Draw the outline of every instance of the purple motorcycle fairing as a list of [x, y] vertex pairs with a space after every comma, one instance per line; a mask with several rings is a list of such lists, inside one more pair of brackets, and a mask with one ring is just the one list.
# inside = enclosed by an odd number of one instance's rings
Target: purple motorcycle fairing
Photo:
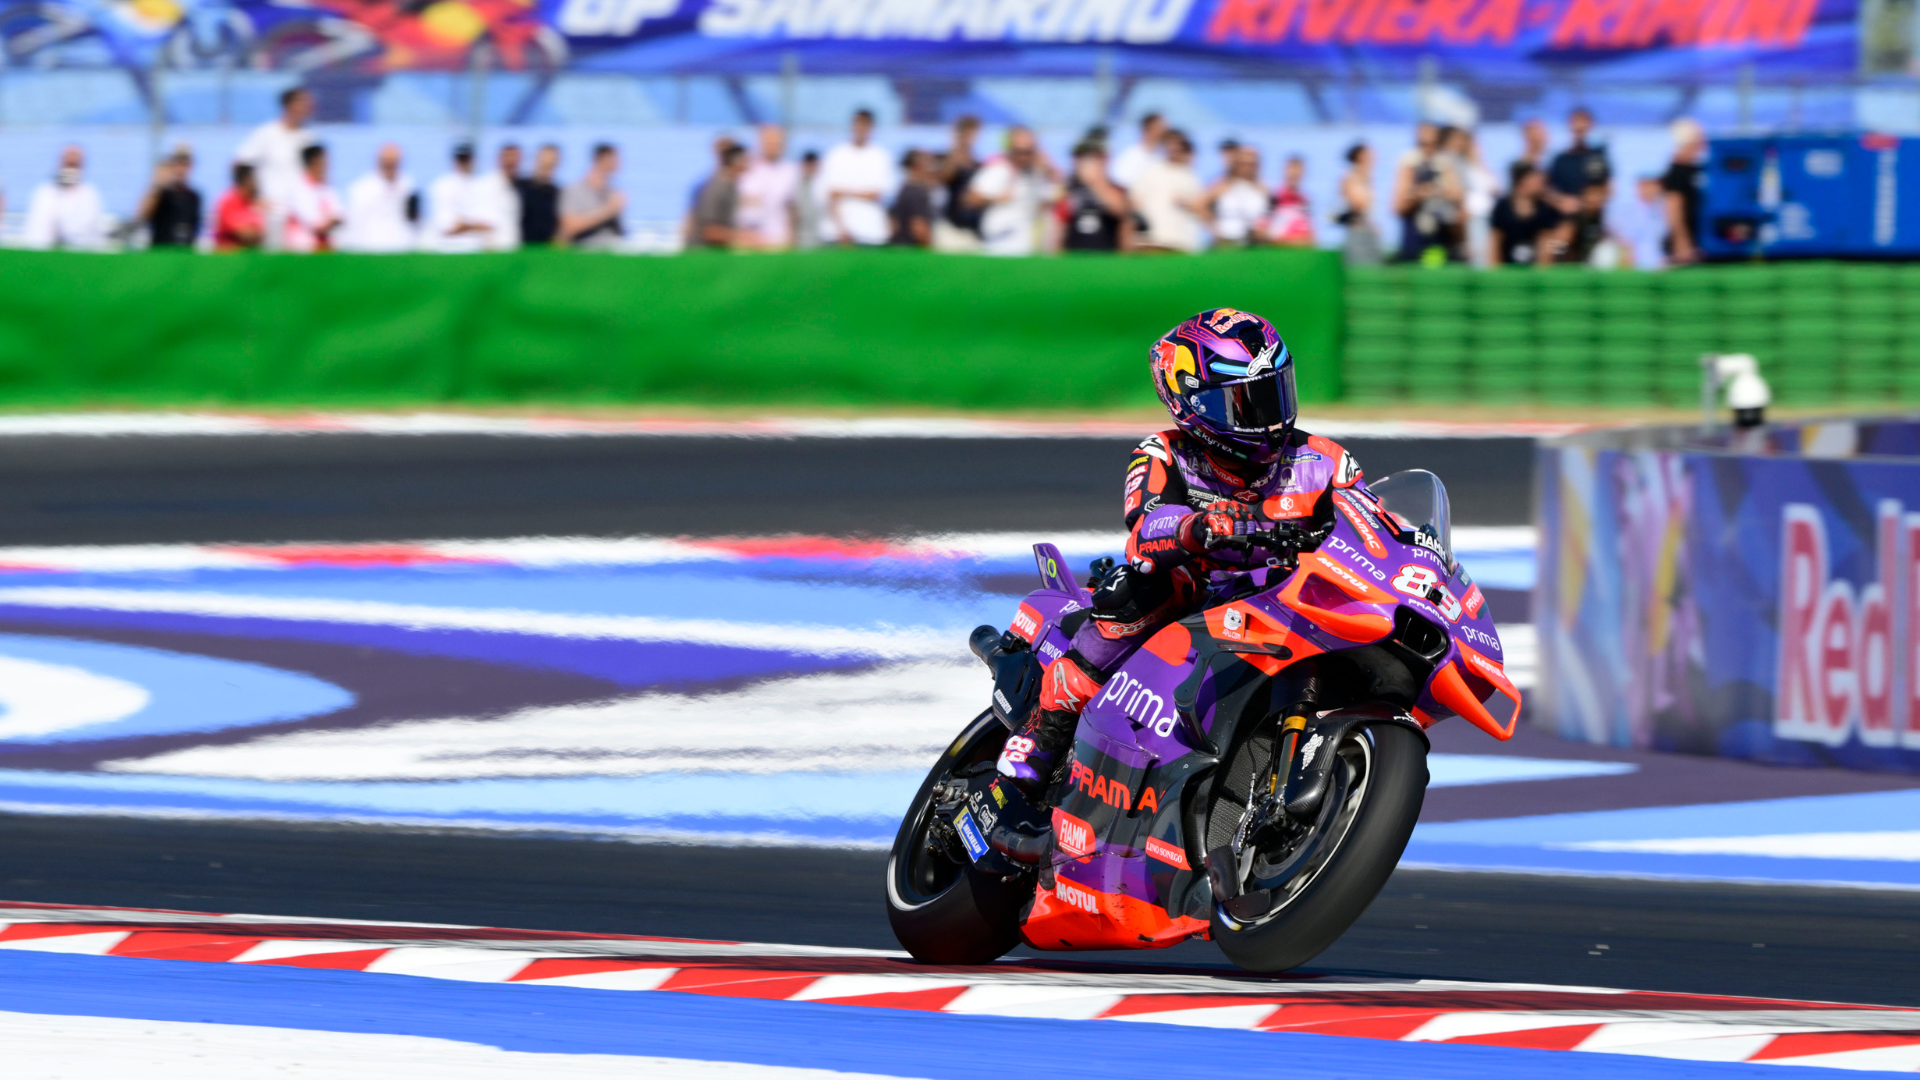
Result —
[[[1335, 526], [1314, 552], [1302, 556], [1300, 569], [1286, 575], [1264, 568], [1218, 583], [1204, 610], [1163, 629], [1110, 676], [1081, 716], [1060, 810], [1091, 825], [1095, 849], [1080, 856], [1054, 849], [1051, 874], [1098, 894], [1120, 894], [1164, 908], [1169, 917], [1205, 918], [1210, 906], [1202, 838], [1191, 834], [1206, 827], [1190, 791], [1220, 760], [1242, 718], [1259, 718], [1290, 703], [1270, 700], [1275, 678], [1245, 661], [1244, 653], [1261, 651], [1217, 636], [1209, 627], [1208, 611], [1228, 603], [1255, 611], [1294, 644], [1292, 662], [1339, 650], [1365, 647], [1392, 636], [1396, 608], [1407, 608], [1448, 632], [1435, 671], [1457, 662], [1464, 644], [1499, 665], [1504, 656], [1489, 610], [1458, 563], [1418, 542], [1408, 542], [1372, 500], [1340, 494], [1373, 536], [1364, 538], [1346, 514], [1334, 514]], [[1286, 603], [1281, 596], [1300, 573], [1336, 579], [1343, 571], [1390, 598], [1383, 602], [1354, 599], [1350, 593], [1324, 587], [1314, 594], [1319, 609], [1343, 616], [1373, 615], [1385, 629], [1371, 641], [1342, 637]], [[1031, 594], [1025, 603], [1042, 617], [1032, 644], [1045, 663], [1057, 658], [1070, 644], [1058, 625], [1063, 617], [1087, 604], [1087, 594], [1048, 587]], [[1431, 678], [1420, 692], [1413, 715], [1425, 727], [1455, 713], [1433, 698]], [[1416, 595], [1413, 588], [1431, 577], [1438, 589]]]

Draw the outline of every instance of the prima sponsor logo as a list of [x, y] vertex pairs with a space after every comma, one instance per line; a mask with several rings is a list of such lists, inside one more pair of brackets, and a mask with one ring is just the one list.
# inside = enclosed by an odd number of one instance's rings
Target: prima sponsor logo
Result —
[[1497, 658], [1504, 659], [1503, 649], [1497, 635], [1479, 629], [1470, 625], [1460, 625], [1452, 631], [1476, 647], [1490, 653]]
[[[1346, 557], [1376, 580], [1384, 583], [1387, 579], [1386, 573], [1360, 550], [1337, 535], [1329, 535], [1325, 545], [1331, 550]], [[1381, 554], [1385, 553], [1382, 547]]]
[[1107, 681], [1095, 703], [1115, 706], [1135, 724], [1149, 728], [1163, 738], [1171, 735], [1177, 723], [1177, 715], [1169, 708], [1163, 696], [1126, 672], [1122, 670]]
[[1190, 870], [1191, 868], [1185, 852], [1179, 848], [1157, 838], [1149, 838], [1146, 843], [1145, 850], [1148, 856], [1182, 870]]
[[[1104, 802], [1123, 811], [1134, 810], [1131, 787], [1117, 778], [1109, 779], [1076, 759], [1070, 764], [1069, 777], [1070, 786], [1087, 794], [1089, 798]], [[1157, 795], [1152, 785], [1143, 785], [1139, 800], [1139, 811], [1157, 813], [1159, 809]]]
[[1920, 651], [1920, 514], [1907, 513], [1900, 501], [1888, 499], [1877, 504], [1872, 581], [1857, 583], [1833, 576], [1825, 522], [1817, 506], [1794, 502], [1783, 507], [1778, 609], [1779, 647], [1775, 677], [1773, 731], [1780, 738], [1839, 747], [1856, 736], [1864, 746], [1920, 748], [1920, 675], [1914, 671]]
[[1056, 878], [1055, 896], [1063, 902], [1079, 910], [1089, 914], [1099, 914], [1099, 906], [1097, 898], [1091, 891], [1083, 889], [1063, 879]]
[[1061, 852], [1073, 858], [1083, 858], [1091, 855], [1095, 848], [1094, 831], [1089, 823], [1056, 807], [1051, 815], [1056, 846]]

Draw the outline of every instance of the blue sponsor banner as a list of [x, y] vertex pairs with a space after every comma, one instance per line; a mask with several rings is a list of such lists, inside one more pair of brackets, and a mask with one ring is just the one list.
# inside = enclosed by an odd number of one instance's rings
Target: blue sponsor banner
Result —
[[1858, 62], [1858, 0], [537, 0], [452, 0], [427, 5], [393, 0], [199, 0], [145, 6], [68, 0], [20, 9], [0, 30], [10, 57], [25, 64], [101, 63], [139, 70], [154, 67], [359, 73], [469, 70], [482, 52], [488, 70], [552, 73], [566, 69], [647, 74], [748, 74], [780, 71], [790, 54], [808, 74], [854, 72], [936, 77], [1090, 74], [1099, 62], [1115, 75], [1404, 78], [1423, 57], [1434, 56], [1482, 80], [1531, 81], [1573, 65], [1622, 82], [1728, 76], [1749, 62], [1764, 76], [1852, 74]]
[[1794, 457], [1802, 432], [1788, 429], [1772, 437], [1780, 456], [1751, 456], [1712, 451], [1611, 449], [1584, 438], [1540, 449], [1540, 570], [1534, 599], [1542, 671], [1535, 699], [1563, 735], [1604, 743], [1750, 758], [1779, 764], [1828, 765], [1887, 771], [1920, 772], [1920, 510], [1920, 462], [1876, 455], [1913, 444], [1920, 423], [1822, 424], [1845, 437], [1820, 437], [1851, 457]]

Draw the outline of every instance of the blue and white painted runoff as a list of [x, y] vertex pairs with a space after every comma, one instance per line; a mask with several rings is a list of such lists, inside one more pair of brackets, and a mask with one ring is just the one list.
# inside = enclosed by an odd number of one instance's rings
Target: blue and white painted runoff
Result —
[[[385, 545], [62, 548], [0, 550], [0, 775], [0, 810], [460, 825], [728, 842], [886, 846], [929, 763], [984, 701], [988, 679], [963, 646], [975, 624], [1005, 622], [1032, 568], [1029, 537], [972, 535], [890, 543], [798, 538], [735, 541], [534, 539]], [[1435, 755], [1435, 784], [1480, 784], [1594, 775], [1629, 767], [1609, 763]], [[1460, 530], [1463, 557], [1523, 586], [1532, 564], [1528, 530]], [[1118, 550], [1117, 534], [1056, 536], [1075, 562]], [[493, 678], [502, 689], [482, 699], [434, 694], [437, 683]], [[1509, 633], [1523, 678], [1528, 627]]]

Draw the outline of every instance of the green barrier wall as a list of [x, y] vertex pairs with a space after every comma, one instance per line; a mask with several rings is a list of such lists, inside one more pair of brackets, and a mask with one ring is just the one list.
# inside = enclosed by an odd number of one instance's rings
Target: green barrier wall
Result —
[[1705, 267], [1658, 274], [1586, 271], [1369, 269], [1349, 271], [1344, 379], [1347, 399], [1360, 402], [1517, 402], [1690, 407], [1698, 403], [1701, 353], [1746, 352], [1758, 356], [1780, 407], [1802, 407], [1844, 402], [1920, 401], [1920, 265], [1793, 263]]
[[619, 402], [1020, 409], [1153, 405], [1146, 364], [1148, 343], [1178, 320], [1208, 306], [1245, 307], [1276, 319], [1299, 360], [1301, 397], [1324, 402], [1339, 397], [1342, 269], [1332, 252], [1261, 251], [1188, 258], [1069, 258], [1002, 260], [880, 250], [749, 256], [701, 254], [675, 258], [626, 258], [551, 251], [494, 256], [201, 256], [154, 253], [124, 255], [0, 252], [0, 403], [22, 405], [86, 402], [342, 404], [356, 402]]

